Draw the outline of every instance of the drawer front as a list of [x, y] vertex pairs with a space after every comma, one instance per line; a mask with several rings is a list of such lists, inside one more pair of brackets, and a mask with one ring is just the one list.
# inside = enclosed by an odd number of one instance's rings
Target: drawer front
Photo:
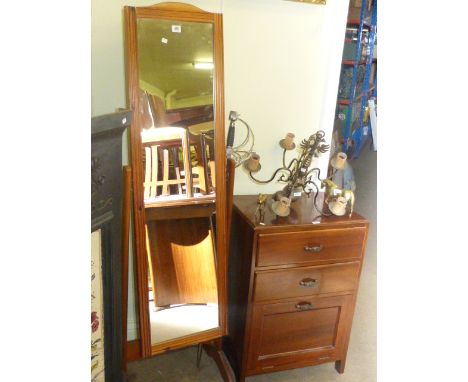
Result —
[[333, 361], [340, 357], [344, 342], [349, 334], [347, 322], [350, 318], [349, 310], [351, 299], [351, 295], [331, 297], [317, 297], [309, 296], [289, 302], [273, 304], [256, 304], [253, 309], [252, 318], [252, 326], [249, 337], [249, 347], [248, 368], [251, 374], [295, 367], [299, 364], [309, 363], [313, 364]]
[[354, 258], [357, 259], [361, 257], [366, 228], [362, 227], [355, 228], [324, 230], [319, 230], [307, 232], [302, 232], [267, 234], [260, 234], [258, 240], [258, 247], [256, 265], [257, 267], [289, 264], [294, 263], [310, 263], [328, 261], [341, 261]]
[[352, 291], [357, 288], [360, 263], [358, 260], [354, 262], [319, 266], [314, 266], [267, 271], [258, 271], [255, 274], [254, 291], [254, 301], [263, 301], [327, 293]]

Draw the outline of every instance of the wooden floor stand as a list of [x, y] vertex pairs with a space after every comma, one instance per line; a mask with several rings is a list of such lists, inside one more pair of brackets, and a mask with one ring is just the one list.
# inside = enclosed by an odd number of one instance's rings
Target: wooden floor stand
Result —
[[228, 360], [222, 348], [222, 344], [220, 339], [207, 343], [202, 345], [208, 356], [210, 356], [215, 361], [217, 365], [222, 377], [225, 382], [236, 382], [236, 378]]

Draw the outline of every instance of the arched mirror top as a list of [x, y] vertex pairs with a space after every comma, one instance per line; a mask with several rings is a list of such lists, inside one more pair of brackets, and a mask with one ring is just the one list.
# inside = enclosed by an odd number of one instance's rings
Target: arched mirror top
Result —
[[163, 3], [158, 3], [144, 7], [135, 7], [136, 12], [138, 17], [146, 17], [144, 16], [153, 17], [155, 15], [154, 11], [160, 11], [156, 16], [160, 18], [165, 17], [180, 20], [184, 18], [191, 19], [199, 19], [200, 17], [205, 18], [209, 20], [214, 13], [209, 12], [202, 9], [191, 4], [184, 3], [178, 2], [161, 2]]

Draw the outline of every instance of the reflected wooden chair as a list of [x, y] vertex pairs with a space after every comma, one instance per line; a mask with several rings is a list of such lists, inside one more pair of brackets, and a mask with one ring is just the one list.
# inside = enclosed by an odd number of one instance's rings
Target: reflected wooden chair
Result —
[[208, 194], [215, 190], [216, 184], [215, 180], [214, 161], [214, 140], [213, 127], [204, 123], [188, 126], [189, 136], [191, 144], [194, 147], [197, 159], [197, 171], [200, 189], [203, 193]]
[[[176, 199], [193, 198], [192, 170], [190, 160], [190, 148], [187, 130], [183, 128], [175, 127], [155, 127], [142, 131], [141, 136], [145, 154], [144, 199], [145, 203], [145, 207], [153, 206]], [[179, 152], [182, 151], [183, 171], [180, 167]]]
[[211, 120], [208, 126], [206, 122], [193, 125], [188, 124], [191, 119], [200, 120], [200, 116], [195, 115], [186, 120], [174, 120], [174, 118], [184, 118], [183, 113], [191, 113], [187, 109], [172, 113], [169, 117], [171, 123], [169, 124], [167, 111], [165, 109], [163, 102], [160, 98], [140, 89], [140, 104], [144, 108], [141, 112], [148, 122], [144, 125], [146, 126], [150, 123], [155, 127], [171, 126], [174, 127], [182, 127], [188, 130], [188, 134], [189, 144], [195, 155], [191, 161], [192, 167], [192, 180], [193, 188], [196, 188], [201, 195], [208, 195], [213, 192], [215, 187], [214, 174], [214, 164], [213, 123]]
[[[142, 131], [142, 143], [145, 153], [144, 195], [146, 222], [146, 242], [150, 289], [153, 295], [152, 306], [156, 309], [176, 304], [197, 304], [218, 303], [217, 292], [214, 237], [210, 217], [214, 210], [215, 205], [210, 203], [205, 206], [198, 205], [197, 217], [190, 217], [190, 208], [195, 197], [193, 190], [196, 184], [193, 178], [190, 157], [190, 145], [187, 129], [179, 127], [158, 127]], [[181, 152], [182, 159], [178, 160]], [[183, 170], [179, 163], [183, 164]]]

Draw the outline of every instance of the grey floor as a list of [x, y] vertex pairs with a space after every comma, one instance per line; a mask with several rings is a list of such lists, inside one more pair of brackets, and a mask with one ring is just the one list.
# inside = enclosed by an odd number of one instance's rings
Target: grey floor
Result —
[[[247, 378], [247, 382], [272, 382], [311, 381], [331, 382], [335, 381], [346, 382], [373, 382], [377, 381], [376, 362], [376, 273], [377, 251], [376, 243], [377, 229], [377, 213], [376, 209], [377, 189], [376, 181], [377, 177], [377, 153], [365, 148], [358, 160], [352, 162], [357, 186], [355, 210], [370, 221], [370, 228], [366, 253], [349, 347], [347, 363], [345, 373], [341, 375], [335, 371], [333, 364], [327, 364], [311, 367], [261, 375]], [[196, 347], [192, 347], [155, 357], [133, 362], [128, 365], [129, 382], [151, 382], [156, 381], [179, 382], [205, 381], [222, 382], [222, 378], [213, 360], [204, 354], [199, 369], [196, 368]]]

